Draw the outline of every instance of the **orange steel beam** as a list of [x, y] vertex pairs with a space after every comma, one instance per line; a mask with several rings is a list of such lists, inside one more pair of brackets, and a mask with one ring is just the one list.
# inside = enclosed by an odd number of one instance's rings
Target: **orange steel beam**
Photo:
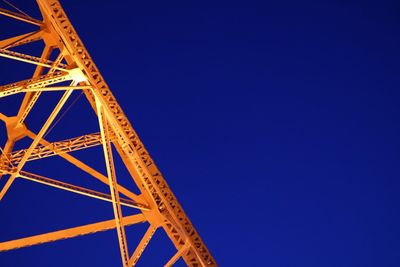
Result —
[[32, 64], [49, 68], [54, 68], [61, 71], [67, 71], [66, 67], [67, 67], [65, 64], [61, 63], [57, 66], [53, 66], [53, 61], [49, 60], [47, 60], [37, 57], [5, 49], [0, 49], [0, 56], [11, 59], [23, 62]]
[[[113, 229], [116, 227], [114, 219], [105, 221], [86, 225], [53, 232], [10, 241], [2, 242], [0, 244], [0, 252], [22, 248], [45, 243], [57, 241], [80, 236]], [[123, 218], [123, 225], [126, 226], [145, 222], [147, 220], [143, 214], [137, 214], [135, 215], [127, 216]]]
[[[44, 158], [58, 155], [60, 156], [65, 153], [72, 152], [100, 145], [102, 144], [101, 137], [100, 133], [93, 133], [65, 140], [50, 143], [46, 142], [36, 147], [26, 161], [30, 161]], [[13, 164], [17, 164], [26, 153], [27, 149], [21, 149], [23, 150], [18, 150], [8, 155], [9, 158]]]
[[70, 80], [72, 79], [70, 75], [68, 73], [62, 72], [56, 72], [49, 74], [43, 75], [37, 78], [25, 80], [14, 83], [9, 84], [2, 86], [0, 86], [0, 98], [14, 94], [23, 92], [24, 88], [30, 89], [31, 88], [39, 88], [58, 83]]
[[[112, 202], [112, 198], [111, 195], [100, 192], [82, 187], [63, 182], [45, 177], [40, 175], [24, 171], [19, 171], [18, 177], [28, 180], [46, 185], [71, 192], [82, 195], [101, 200], [109, 202]], [[121, 205], [142, 210], [148, 211], [150, 209], [146, 205], [139, 203], [129, 199], [120, 198]]]
[[5, 122], [7, 118], [7, 116], [6, 116], [2, 113], [0, 113], [0, 120], [4, 121]]
[[[18, 121], [18, 122], [22, 124], [26, 118], [30, 110], [31, 110], [38, 99], [41, 93], [42, 92], [36, 92], [32, 94], [30, 93], [25, 94], [24, 98], [21, 104], [17, 115]], [[50, 57], [53, 50], [54, 50], [53, 47], [46, 45], [44, 49], [43, 50], [41, 57], [42, 60], [48, 60]], [[35, 72], [34, 73], [32, 79], [36, 79], [42, 75], [44, 68], [43, 66], [36, 66]], [[54, 69], [50, 69], [50, 71], [48, 74], [54, 73]], [[23, 92], [29, 88], [23, 88], [22, 91]], [[35, 88], [37, 87], [32, 87]]]
[[169, 267], [173, 265], [179, 258], [183, 256], [183, 254], [187, 252], [189, 248], [190, 247], [188, 243], [187, 243], [179, 249], [176, 253], [164, 266], [165, 267]]
[[3, 49], [7, 49], [18, 46], [26, 44], [40, 40], [42, 37], [42, 30], [32, 32], [13, 37], [5, 39], [0, 41], [0, 48]]
[[106, 166], [109, 181], [109, 185], [111, 193], [114, 213], [119, 242], [122, 261], [124, 267], [128, 267], [129, 261], [129, 254], [126, 237], [125, 231], [124, 227], [122, 223], [122, 217], [123, 217], [121, 208], [119, 195], [117, 189], [117, 181], [115, 169], [113, 159], [111, 143], [108, 125], [107, 119], [106, 119], [104, 114], [104, 110], [100, 102], [96, 99], [97, 112], [99, 123]]
[[[14, 140], [8, 139], [7, 140], [3, 150], [2, 148], [2, 153], [0, 157], [0, 167], [5, 170], [7, 170], [14, 167], [12, 164], [11, 160], [9, 159], [7, 155], [11, 152], [13, 148], [15, 143]], [[0, 180], [3, 175], [4, 174], [0, 172]], [[10, 165], [12, 166], [9, 166]]]
[[[55, 153], [51, 155], [58, 155], [62, 158], [89, 174], [103, 183], [108, 185], [108, 178], [94, 169], [89, 166], [71, 155], [62, 150], [63, 145], [60, 144], [63, 143], [68, 147], [67, 151], [75, 151], [71, 147], [74, 145], [68, 146], [67, 142], [55, 143], [51, 143], [42, 138], [39, 143], [43, 146], [45, 146], [51, 151], [48, 151], [49, 155], [54, 152]], [[121, 185], [117, 186], [119, 192], [123, 194], [127, 197], [135, 201], [142, 203], [144, 200], [143, 198], [135, 194]], [[29, 130], [27, 132], [27, 136], [33, 139], [37, 136]], [[84, 144], [86, 148], [90, 147], [88, 143]], [[82, 139], [82, 136], [76, 139]], [[100, 140], [98, 144], [101, 144], [101, 140]], [[75, 143], [76, 140], [70, 143]], [[83, 149], [81, 145], [81, 149]]]
[[14, 12], [1, 8], [0, 9], [0, 14], [14, 19], [22, 21], [28, 23], [38, 26], [42, 26], [43, 24], [43, 22], [39, 20], [35, 19], [19, 13]]
[[144, 195], [158, 210], [160, 215], [163, 220], [163, 227], [178, 250], [188, 242], [190, 246], [189, 252], [184, 255], [184, 259], [187, 264], [192, 266], [197, 265], [212, 266], [216, 265], [215, 261], [174, 195], [134, 130], [90, 56], [79, 37], [60, 4], [57, 0], [38, 0], [44, 18], [48, 20], [50, 24], [51, 31], [62, 40], [66, 53], [70, 55], [74, 62], [85, 74], [90, 85], [94, 86], [93, 93], [100, 101], [105, 111], [106, 116], [117, 138], [117, 149], [130, 172], [138, 174], [134, 179]]
[[[24, 131], [26, 128], [23, 122], [38, 99], [41, 93], [39, 91], [34, 93], [29, 93], [25, 94], [24, 98], [21, 104], [15, 121], [13, 121], [13, 132], [15, 132], [15, 129], [23, 129], [22, 131]], [[8, 153], [12, 151], [14, 143], [17, 141], [15, 137], [23, 137], [21, 136], [11, 136], [8, 128], [9, 137], [6, 144], [4, 153]], [[45, 45], [42, 53], [41, 58], [45, 60], [48, 60], [53, 50], [52, 46]], [[44, 68], [41, 66], [37, 66], [33, 75], [32, 80], [38, 79], [42, 73]], [[22, 89], [23, 90], [31, 89], [37, 87], [32, 85], [30, 87], [27, 81]], [[54, 65], [58, 64], [61, 60], [59, 56], [54, 63]], [[54, 68], [50, 69], [48, 74], [51, 74], [55, 72]], [[6, 124], [10, 122], [9, 118], [5, 119]], [[6, 155], [6, 159], [9, 160], [7, 156]], [[40, 84], [46, 84], [45, 82]], [[2, 176], [0, 173], [0, 179]], [[23, 132], [21, 133], [23, 136]]]
[[[124, 154], [129, 147], [125, 146], [123, 142], [113, 142], [116, 148], [132, 177], [141, 190], [143, 195], [149, 203], [153, 202], [161, 213], [161, 217], [156, 215], [155, 221], [163, 227], [172, 242], [176, 247], [179, 250], [182, 246], [190, 244], [191, 247], [189, 248], [187, 253], [183, 255], [185, 262], [190, 266], [217, 266], [214, 260], [194, 228], [190, 228], [190, 222], [182, 210], [178, 212], [179, 220], [183, 223], [184, 229], [177, 227], [178, 224], [175, 219], [169, 214], [168, 214], [163, 202], [161, 202], [162, 197], [167, 197], [167, 193], [169, 189], [166, 184], [159, 183], [163, 180], [158, 180], [156, 185], [148, 183], [150, 180], [145, 177], [141, 180], [139, 180], [143, 174], [139, 171], [147, 168], [142, 165], [138, 168], [132, 163], [132, 158], [124, 156]], [[95, 108], [94, 99], [91, 94], [86, 94], [89, 103]], [[123, 139], [123, 134], [117, 130], [115, 130], [115, 135]], [[178, 205], [173, 207], [177, 209], [181, 208], [178, 202], [171, 202], [171, 205]], [[136, 155], [136, 151], [131, 151], [131, 154], [140, 157], [146, 154]], [[184, 238], [187, 235], [191, 237], [186, 242]], [[152, 195], [149, 198], [148, 194], [150, 191]], [[200, 252], [206, 255], [200, 255]], [[203, 256], [206, 260], [202, 259]], [[160, 190], [161, 187], [164, 190]], [[169, 199], [172, 196], [168, 196]], [[185, 229], [187, 233], [184, 232]]]
[[[158, 227], [162, 227], [178, 251], [166, 265], [171, 265], [182, 257], [188, 266], [217, 266], [216, 262], [182, 208], [116, 100], [79, 37], [60, 4], [57, 0], [37, 0], [44, 22], [36, 21], [41, 32], [16, 36], [0, 42], [0, 56], [38, 65], [32, 79], [0, 87], [0, 98], [18, 93], [26, 93], [17, 116], [13, 117], [0, 116], [6, 122], [9, 138], [0, 158], [0, 176], [5, 173], [11, 175], [0, 194], [0, 200], [18, 175], [47, 185], [113, 202], [114, 219], [109, 221], [117, 230], [123, 266], [134, 266]], [[47, 119], [45, 124], [37, 135], [31, 132], [23, 122], [42, 92], [60, 90], [66, 90], [64, 95], [81, 88], [98, 118], [101, 132], [85, 136], [52, 143], [43, 139], [44, 134], [58, 112], [57, 107]], [[61, 157], [109, 186], [111, 194], [106, 196], [101, 193], [40, 176], [25, 173], [21, 169], [27, 161], [56, 155]], [[124, 227], [126, 223], [121, 211], [121, 206], [132, 201], [136, 203], [144, 203], [149, 210], [141, 209], [141, 215], [150, 223], [150, 227], [145, 234], [131, 257], [129, 257]], [[105, 176], [68, 153], [91, 147], [102, 144], [108, 176]], [[141, 193], [137, 196], [117, 183], [113, 161], [111, 142], [113, 143], [128, 171]], [[11, 51], [5, 49], [34, 41], [40, 37], [45, 42], [45, 49], [40, 58]], [[49, 242], [99, 230], [99, 223], [78, 227], [78, 233], [71, 234], [68, 230], [42, 235], [38, 243]], [[26, 135], [34, 140], [29, 148], [12, 153], [13, 144]], [[35, 24], [35, 20], [17, 13], [5, 12], [8, 16]], [[55, 61], [48, 60], [52, 49], [57, 49], [61, 52]], [[73, 79], [71, 86], [48, 86]], [[25, 244], [35, 243], [34, 237], [21, 242]], [[120, 198], [119, 193], [123, 194], [132, 200]], [[46, 68], [50, 68], [46, 75], [42, 75]], [[68, 64], [61, 64], [63, 59]]]
[[15, 173], [12, 174], [9, 178], [4, 186], [0, 192], [0, 200], [2, 199], [15, 179], [19, 171], [21, 170], [32, 151], [36, 146], [39, 142], [39, 141], [43, 136], [63, 106], [73, 91], [69, 90], [64, 93], [60, 100], [57, 104], [55, 108], [48, 118], [35, 139], [33, 141], [29, 148], [20, 161], [17, 166], [16, 169]]
[[22, 90], [22, 92], [46, 92], [59, 91], [72, 90], [76, 90], [80, 89], [84, 90], [93, 88], [90, 86], [51, 86], [53, 87], [35, 88], [27, 88]]
[[[18, 123], [22, 124], [35, 104], [41, 94], [41, 91], [37, 91], [30, 93], [30, 90], [34, 90], [38, 88], [42, 88], [44, 87], [30, 86], [21, 90], [27, 92], [24, 97], [17, 115]], [[50, 56], [54, 49], [53, 46], [46, 45], [42, 53], [41, 59], [48, 60]], [[52, 64], [52, 68], [49, 69], [47, 75], [53, 74], [56, 70], [54, 67], [59, 65], [64, 57], [61, 52], [56, 59]], [[40, 77], [44, 70], [44, 66], [37, 66], [33, 75], [32, 79], [36, 79]]]
[[157, 227], [150, 225], [134, 252], [129, 260], [129, 266], [135, 266], [151, 239], [157, 229]]

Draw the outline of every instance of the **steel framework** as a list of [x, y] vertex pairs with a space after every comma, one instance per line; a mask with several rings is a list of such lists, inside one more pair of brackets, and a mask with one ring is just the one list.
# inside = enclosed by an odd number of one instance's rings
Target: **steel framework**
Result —
[[[190, 221], [125, 115], [76, 32], [58, 0], [37, 0], [43, 20], [39, 20], [18, 12], [0, 9], [0, 14], [37, 26], [38, 30], [0, 41], [0, 56], [36, 65], [32, 78], [5, 85], [0, 87], [0, 98], [16, 94], [24, 94], [17, 116], [8, 117], [0, 113], [0, 120], [5, 122], [7, 130], [7, 142], [1, 150], [0, 163], [0, 176], [8, 176], [7, 180], [0, 192], [0, 201], [4, 196], [17, 177], [105, 201], [111, 202], [114, 210], [114, 219], [58, 231], [0, 243], [0, 252], [112, 229], [117, 231], [123, 267], [135, 265], [157, 229], [163, 228], [178, 252], [164, 266], [172, 266], [181, 256], [188, 266], [217, 266], [214, 259]], [[49, 142], [44, 138], [72, 92], [78, 90], [82, 91], [97, 116], [100, 132], [88, 134], [56, 142]], [[59, 156], [109, 186], [110, 195], [25, 171], [23, 166], [28, 162], [53, 156]], [[63, 91], [62, 97], [37, 133], [32, 132], [26, 125], [25, 120], [41, 94], [50, 91]], [[72, 155], [71, 152], [88, 148], [102, 145], [107, 173], [103, 174]], [[117, 151], [141, 194], [138, 195], [117, 183], [112, 146]], [[131, 256], [128, 251], [128, 243], [124, 227], [143, 222], [148, 222], [150, 226]], [[45, 42], [41, 58], [9, 50], [12, 48], [38, 41]], [[25, 137], [33, 139], [28, 149], [13, 150], [15, 143]], [[131, 216], [123, 216], [121, 206], [137, 209], [139, 213]], [[50, 56], [55, 51], [58, 55], [55, 60], [50, 60]], [[69, 82], [69, 86], [64, 83]]]

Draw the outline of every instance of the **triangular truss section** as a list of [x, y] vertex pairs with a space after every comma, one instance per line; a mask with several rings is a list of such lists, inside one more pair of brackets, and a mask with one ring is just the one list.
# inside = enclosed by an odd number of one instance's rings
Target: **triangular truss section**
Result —
[[[163, 229], [176, 249], [176, 253], [164, 266], [171, 266], [182, 258], [188, 266], [217, 266], [212, 256], [183, 210], [122, 110], [80, 39], [60, 4], [57, 0], [37, 0], [43, 20], [35, 19], [23, 13], [0, 9], [0, 14], [36, 26], [37, 30], [0, 41], [0, 56], [34, 65], [35, 70], [31, 78], [5, 85], [0, 87], [0, 98], [22, 93], [23, 99], [15, 116], [7, 116], [0, 112], [0, 119], [5, 123], [7, 131], [7, 141], [1, 149], [0, 164], [0, 178], [6, 179], [0, 191], [0, 201], [4, 197], [16, 179], [24, 179], [112, 203], [114, 218], [110, 220], [0, 243], [0, 251], [6, 251], [113, 229], [117, 231], [123, 267], [135, 265], [156, 231]], [[52, 141], [46, 140], [46, 135], [57, 123], [68, 100], [76, 90], [83, 93], [97, 118], [98, 131], [80, 136], [72, 136], [66, 140]], [[60, 157], [109, 187], [109, 194], [64, 182], [60, 180], [27, 171], [26, 166], [27, 162], [50, 157]], [[59, 91], [60, 99], [35, 133], [26, 124], [27, 118], [42, 94]], [[104, 173], [87, 164], [76, 156], [75, 151], [91, 148], [95, 146], [101, 147], [104, 155]], [[118, 154], [129, 173], [140, 194], [134, 193], [118, 183], [113, 154]], [[150, 225], [138, 244], [130, 244], [125, 233], [125, 226], [146, 222]], [[38, 41], [45, 43], [40, 57], [14, 51], [16, 47]], [[14, 149], [16, 143], [23, 138], [31, 138], [30, 145], [25, 149]], [[121, 207], [135, 209], [137, 214], [124, 216]], [[128, 246], [137, 246], [132, 250], [128, 250]]]

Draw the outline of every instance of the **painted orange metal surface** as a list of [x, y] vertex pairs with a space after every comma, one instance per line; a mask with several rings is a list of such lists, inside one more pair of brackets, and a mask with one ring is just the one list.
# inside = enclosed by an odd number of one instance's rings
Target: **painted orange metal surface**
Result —
[[[36, 69], [31, 79], [15, 82], [11, 84], [0, 86], [0, 98], [18, 94], [25, 94], [16, 116], [8, 117], [0, 113], [0, 119], [6, 123], [7, 131], [7, 141], [5, 147], [1, 149], [0, 164], [0, 176], [9, 175], [4, 187], [0, 189], [0, 200], [4, 197], [16, 178], [23, 179], [113, 203], [114, 219], [106, 221], [0, 243], [0, 251], [15, 249], [112, 229], [116, 229], [120, 246], [122, 266], [133, 266], [139, 261], [140, 257], [157, 230], [162, 228], [176, 248], [176, 253], [165, 265], [172, 266], [181, 256], [188, 266], [217, 266], [216, 262], [190, 221], [122, 110], [79, 37], [59, 2], [55, 0], [37, 0], [43, 19], [39, 20], [0, 8], [0, 14], [37, 26], [37, 30], [0, 41], [0, 56], [30, 64], [36, 65]], [[71, 94], [78, 89], [83, 92], [98, 118], [100, 133], [89, 134], [51, 143], [45, 140], [46, 135]], [[59, 156], [110, 187], [110, 194], [106, 194], [32, 173], [22, 170], [27, 162], [53, 156]], [[25, 123], [25, 119], [40, 97], [49, 91], [64, 91], [63, 95], [37, 134], [32, 132]], [[94, 146], [102, 146], [104, 153], [104, 164], [107, 174], [103, 174], [70, 154], [71, 152], [89, 148]], [[139, 196], [117, 183], [112, 150], [113, 145], [121, 158], [140, 192]], [[125, 226], [145, 222], [150, 225], [139, 244], [135, 248], [133, 254], [129, 255], [128, 246], [136, 246], [129, 242], [125, 234]], [[45, 43], [41, 58], [13, 51], [11, 48], [39, 41]], [[13, 150], [15, 143], [26, 136], [33, 141], [27, 149]], [[140, 213], [132, 216], [123, 216], [121, 205], [135, 209]], [[59, 54], [55, 60], [50, 60], [50, 56], [55, 51]], [[67, 80], [71, 85], [64, 85]]]

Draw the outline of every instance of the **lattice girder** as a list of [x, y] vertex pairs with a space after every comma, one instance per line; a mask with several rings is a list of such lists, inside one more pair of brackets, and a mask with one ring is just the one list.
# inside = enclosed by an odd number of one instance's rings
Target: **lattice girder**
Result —
[[[0, 251], [43, 243], [109, 229], [117, 228], [123, 266], [135, 266], [157, 228], [163, 228], [178, 251], [165, 266], [170, 266], [182, 257], [188, 266], [217, 266], [214, 259], [190, 221], [124, 113], [83, 44], [60, 4], [57, 0], [37, 0], [44, 21], [37, 20], [22, 14], [0, 9], [0, 14], [41, 27], [38, 30], [0, 41], [0, 56], [36, 65], [36, 70], [32, 78], [0, 87], [0, 98], [20, 93], [25, 93], [24, 100], [16, 117], [7, 117], [0, 113], [0, 119], [8, 123], [12, 120], [16, 121], [14, 128], [10, 128], [9, 138], [0, 158], [0, 177], [4, 174], [9, 174], [10, 178], [0, 192], [0, 201], [15, 179], [19, 177], [72, 192], [112, 202], [114, 210], [114, 220], [70, 229], [74, 234], [67, 235], [68, 229], [24, 239], [0, 243]], [[75, 90], [82, 90], [99, 119], [100, 133], [88, 134], [56, 142], [47, 142], [43, 137], [69, 96]], [[106, 184], [110, 185], [111, 194], [102, 193], [23, 171], [24, 164], [28, 161], [38, 160], [52, 156], [59, 156]], [[48, 91], [64, 91], [64, 95], [38, 134], [34, 134], [24, 123], [25, 118], [29, 113], [41, 93]], [[132, 255], [127, 254], [129, 242], [126, 238], [124, 228], [127, 223], [121, 213], [121, 204], [139, 210], [143, 217], [130, 217], [133, 224], [145, 220], [151, 224]], [[102, 174], [70, 154], [71, 152], [101, 145], [103, 148], [108, 175]], [[136, 195], [117, 183], [114, 168], [111, 144], [112, 142], [141, 194]], [[15, 47], [40, 40], [44, 41], [45, 47], [41, 58], [9, 50]], [[33, 140], [29, 148], [13, 151], [14, 143], [26, 135]], [[53, 61], [48, 58], [54, 49], [59, 50], [59, 56]], [[72, 82], [69, 86], [57, 85], [66, 81]], [[124, 194], [128, 198], [121, 198], [118, 194]], [[21, 130], [17, 134], [16, 130], [19, 126]]]

